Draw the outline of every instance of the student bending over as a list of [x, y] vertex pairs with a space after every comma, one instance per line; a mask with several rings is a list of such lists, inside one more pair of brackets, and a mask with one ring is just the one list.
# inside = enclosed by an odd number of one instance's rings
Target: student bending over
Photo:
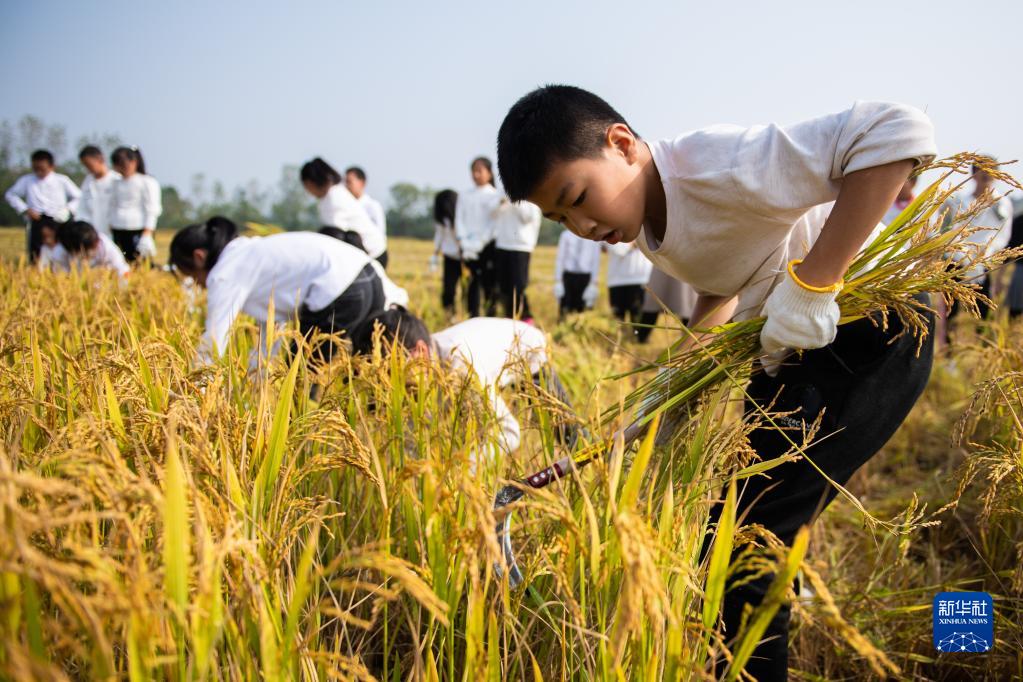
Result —
[[91, 224], [83, 221], [73, 221], [59, 225], [47, 222], [43, 228], [43, 246], [40, 256], [39, 266], [54, 271], [68, 272], [73, 267], [84, 265], [94, 268], [106, 268], [112, 270], [120, 276], [125, 278], [130, 272], [130, 267], [120, 250], [110, 237], [97, 231]]
[[[308, 232], [289, 232], [263, 237], [240, 237], [235, 223], [218, 215], [203, 223], [186, 226], [175, 235], [170, 248], [171, 266], [208, 290], [206, 327], [200, 348], [200, 361], [208, 361], [226, 349], [232, 324], [239, 313], [244, 312], [259, 322], [261, 339], [265, 338], [270, 302], [274, 304], [274, 324], [280, 326], [297, 315], [300, 332], [306, 336], [317, 330], [329, 333], [349, 333], [371, 316], [390, 305], [407, 303], [407, 294], [387, 279], [378, 263], [357, 248], [324, 235]], [[260, 352], [265, 351], [265, 342], [260, 344]]]
[[[502, 318], [472, 318], [431, 335], [422, 320], [403, 308], [398, 307], [378, 313], [352, 335], [353, 353], [372, 353], [374, 331], [378, 326], [382, 328], [381, 340], [389, 345], [395, 341], [415, 357], [436, 357], [452, 371], [475, 374], [489, 397], [500, 430], [499, 445], [504, 452], [511, 453], [518, 449], [521, 440], [519, 424], [499, 394], [499, 389], [528, 380], [539, 386], [543, 386], [565, 405], [570, 405], [567, 395], [555, 372], [549, 365], [546, 350], [546, 337], [540, 330], [524, 322]], [[562, 444], [571, 443], [575, 433], [575, 425], [565, 424], [557, 428], [556, 435]], [[528, 377], [522, 370], [528, 367]]]

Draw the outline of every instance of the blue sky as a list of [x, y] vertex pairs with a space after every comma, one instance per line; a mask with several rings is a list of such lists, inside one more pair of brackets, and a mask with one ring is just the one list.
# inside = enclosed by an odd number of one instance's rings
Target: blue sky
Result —
[[519, 95], [544, 82], [567, 82], [591, 89], [612, 102], [644, 137], [666, 137], [712, 123], [788, 122], [847, 107], [854, 99], [890, 99], [924, 108], [936, 123], [941, 152], [982, 149], [1005, 159], [1023, 157], [1023, 90], [1017, 70], [1022, 57], [1023, 2], [1006, 0], [971, 4], [960, 2], [533, 2], [497, 3], [349, 2], [30, 2], [4, 2], [0, 8], [0, 119], [15, 120], [28, 112], [67, 126], [70, 140], [91, 132], [114, 132], [142, 148], [153, 176], [187, 191], [194, 172], [233, 186], [252, 180], [275, 185], [282, 166], [320, 154], [339, 167], [355, 163], [367, 168], [371, 192], [385, 199], [389, 185], [400, 180], [459, 189], [469, 184], [468, 162], [475, 154], [493, 154], [495, 134], [505, 111]]

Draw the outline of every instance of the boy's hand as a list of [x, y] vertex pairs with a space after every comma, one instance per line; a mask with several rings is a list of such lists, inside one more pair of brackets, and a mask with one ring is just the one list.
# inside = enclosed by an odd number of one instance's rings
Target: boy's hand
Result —
[[789, 274], [774, 290], [766, 300], [764, 310], [767, 320], [761, 332], [761, 344], [766, 354], [775, 355], [786, 349], [816, 349], [830, 344], [836, 337], [840, 311], [836, 301], [837, 291], [822, 292], [812, 291], [802, 286]]
[[34, 209], [30, 208], [26, 210], [26, 215], [33, 221], [37, 221], [41, 218], [41, 214]]

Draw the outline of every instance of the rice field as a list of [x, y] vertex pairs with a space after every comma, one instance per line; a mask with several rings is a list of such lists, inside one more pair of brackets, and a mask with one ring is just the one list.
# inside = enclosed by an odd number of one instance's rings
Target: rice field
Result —
[[[717, 626], [731, 546], [751, 538], [769, 547], [768, 567], [783, 579], [739, 639], [755, 644], [758, 624], [782, 600], [793, 600], [792, 679], [1023, 679], [1023, 398], [1023, 341], [1005, 316], [989, 324], [962, 323], [955, 331], [955, 352], [938, 359], [928, 390], [898, 434], [846, 487], [858, 502], [840, 496], [789, 552], [734, 516], [734, 496], [743, 476], [770, 474], [770, 462], [756, 462], [735, 400], [703, 401], [669, 443], [645, 442], [515, 503], [515, 544], [530, 587], [511, 590], [495, 566], [501, 563], [492, 508], [495, 489], [557, 459], [552, 416], [564, 411], [551, 397], [529, 387], [507, 395], [523, 426], [523, 447], [512, 456], [475, 457], [493, 450], [492, 418], [477, 384], [399, 355], [343, 360], [316, 370], [284, 358], [266, 378], [249, 375], [246, 358], [256, 341], [256, 325], [242, 322], [223, 361], [211, 367], [192, 367], [203, 318], [172, 277], [157, 271], [135, 272], [124, 287], [98, 271], [59, 276], [16, 267], [23, 232], [0, 230], [0, 675], [10, 679], [240, 680], [245, 679], [462, 680], [607, 680], [714, 679], [715, 662], [730, 657]], [[627, 340], [607, 314], [606, 295], [596, 310], [558, 324], [552, 294], [553, 248], [539, 247], [532, 266], [531, 303], [581, 424], [602, 433], [601, 416], [651, 376], [627, 373], [654, 359], [680, 332], [657, 329], [648, 347]], [[996, 644], [990, 653], [970, 657], [936, 652], [931, 642], [931, 601], [935, 593], [959, 589], [989, 591], [995, 598]], [[447, 325], [439, 304], [439, 275], [427, 272], [431, 243], [395, 239], [390, 245], [392, 275], [433, 330]], [[720, 526], [708, 529], [707, 509], [721, 493], [728, 499]], [[707, 532], [715, 534], [711, 555], [701, 563], [698, 551]], [[741, 677], [742, 656], [727, 663], [729, 680]], [[807, 591], [797, 596], [786, 584], [798, 572]], [[313, 382], [326, 386], [316, 402], [309, 397]], [[158, 235], [163, 254], [171, 235]]]

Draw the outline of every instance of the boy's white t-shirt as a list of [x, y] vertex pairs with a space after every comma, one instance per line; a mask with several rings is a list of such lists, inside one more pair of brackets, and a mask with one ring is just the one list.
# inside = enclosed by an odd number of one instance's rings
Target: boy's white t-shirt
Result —
[[115, 182], [121, 179], [121, 175], [115, 171], [110, 170], [101, 178], [97, 178], [91, 174], [87, 175], [82, 184], [80, 197], [76, 218], [89, 223], [101, 234], [110, 234], [110, 211], [113, 191]]
[[381, 229], [374, 224], [366, 210], [344, 185], [339, 183], [332, 186], [324, 197], [318, 201], [319, 216], [323, 225], [332, 226], [358, 233], [370, 258], [377, 258], [386, 251], [386, 240]]
[[936, 150], [932, 123], [924, 113], [910, 106], [879, 102], [856, 102], [850, 109], [788, 126], [760, 125], [748, 128], [724, 125], [688, 133], [674, 139], [648, 143], [664, 187], [667, 209], [665, 239], [659, 244], [644, 225], [637, 243], [657, 267], [708, 295], [739, 296], [736, 320], [759, 316], [763, 303], [784, 272], [788, 261], [805, 255], [818, 237], [845, 175], [856, 171], [910, 158], [922, 164], [934, 158]]
[[539, 329], [518, 320], [479, 317], [470, 319], [430, 335], [440, 358], [458, 371], [475, 373], [489, 396], [501, 431], [501, 445], [505, 452], [512, 452], [518, 448], [520, 441], [519, 425], [498, 393], [498, 389], [518, 381], [528, 381], [547, 364], [546, 337]]
[[620, 243], [606, 246], [609, 255], [607, 273], [607, 284], [609, 288], [621, 286], [632, 286], [636, 285], [645, 286], [649, 281], [654, 265], [634, 243]]
[[70, 178], [60, 173], [51, 172], [40, 179], [33, 173], [24, 174], [5, 192], [5, 199], [20, 215], [31, 209], [60, 221], [66, 221], [72, 213], [76, 213], [81, 191]]
[[542, 221], [542, 211], [538, 206], [526, 201], [502, 204], [495, 211], [494, 217], [496, 248], [508, 251], [532, 253], [536, 246]]

